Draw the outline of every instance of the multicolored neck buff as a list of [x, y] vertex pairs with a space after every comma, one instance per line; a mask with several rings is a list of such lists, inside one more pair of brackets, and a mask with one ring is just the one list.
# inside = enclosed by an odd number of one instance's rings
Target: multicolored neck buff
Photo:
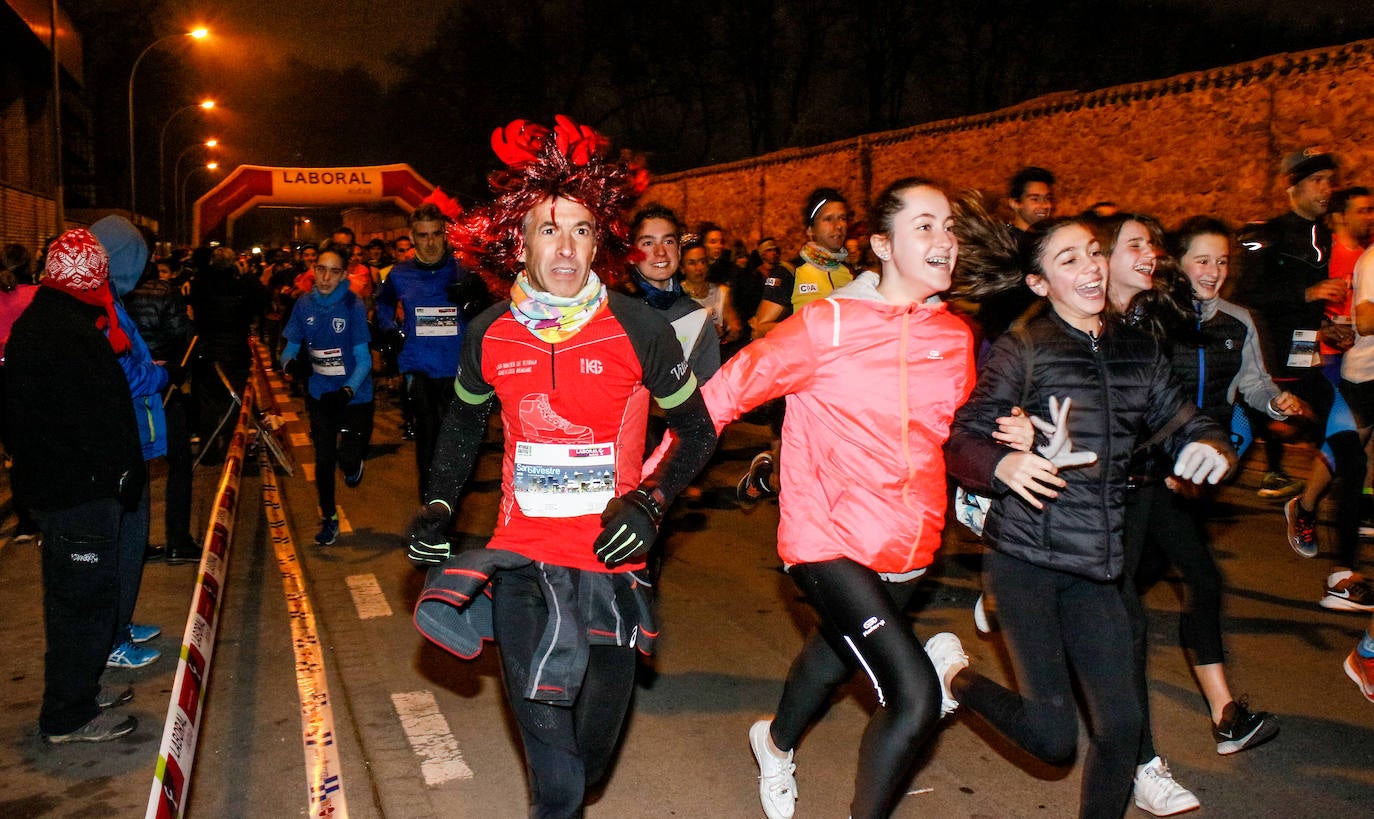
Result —
[[511, 313], [514, 319], [543, 341], [554, 344], [571, 339], [596, 314], [608, 298], [606, 288], [594, 273], [590, 273], [587, 282], [579, 293], [572, 297], [559, 297], [536, 289], [523, 270], [517, 277], [511, 288]]
[[814, 242], [809, 242], [800, 250], [800, 256], [811, 265], [827, 272], [832, 272], [844, 264], [848, 257], [848, 251], [845, 247], [833, 252]]

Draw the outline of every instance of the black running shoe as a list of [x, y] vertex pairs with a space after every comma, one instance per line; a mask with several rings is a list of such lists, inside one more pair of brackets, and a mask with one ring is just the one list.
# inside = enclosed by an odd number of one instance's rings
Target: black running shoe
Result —
[[1222, 755], [1228, 755], [1254, 747], [1274, 737], [1278, 733], [1279, 727], [1276, 717], [1267, 712], [1251, 712], [1244, 697], [1239, 702], [1234, 701], [1226, 705], [1221, 722], [1213, 728], [1214, 738], [1217, 742], [1217, 752]]

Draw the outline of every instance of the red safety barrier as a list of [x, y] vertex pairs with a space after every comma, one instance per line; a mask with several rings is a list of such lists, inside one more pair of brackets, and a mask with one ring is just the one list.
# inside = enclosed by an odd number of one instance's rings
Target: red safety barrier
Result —
[[251, 408], [254, 386], [250, 383], [246, 388], [221, 475], [204, 541], [202, 558], [183, 636], [158, 758], [145, 819], [160, 819], [183, 816], [190, 780], [217, 631], [243, 463], [248, 437], [254, 426]]

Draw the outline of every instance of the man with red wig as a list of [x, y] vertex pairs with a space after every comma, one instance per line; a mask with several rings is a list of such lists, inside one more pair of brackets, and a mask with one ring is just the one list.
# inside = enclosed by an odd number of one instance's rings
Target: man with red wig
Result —
[[[420, 566], [433, 566], [414, 618], [422, 633], [462, 657], [475, 656], [485, 638], [499, 642], [507, 698], [519, 728], [529, 775], [531, 817], [581, 817], [587, 791], [604, 777], [632, 697], [637, 649], [647, 654], [655, 635], [645, 561], [666, 508], [708, 460], [717, 440], [706, 407], [670, 325], [646, 303], [606, 288], [607, 279], [624, 275], [630, 252], [622, 211], [642, 188], [643, 174], [605, 158], [606, 139], [562, 116], [553, 130], [519, 120], [493, 134], [493, 146], [507, 167], [490, 178], [496, 201], [454, 220], [449, 241], [505, 300], [476, 317], [466, 329], [453, 402], [440, 430], [426, 503], [410, 528], [409, 555]], [[462, 487], [472, 471], [489, 413], [499, 401], [504, 437], [501, 507], [488, 548], [452, 555], [447, 532]], [[679, 443], [649, 475], [643, 472], [645, 429], [651, 399], [661, 408]]]

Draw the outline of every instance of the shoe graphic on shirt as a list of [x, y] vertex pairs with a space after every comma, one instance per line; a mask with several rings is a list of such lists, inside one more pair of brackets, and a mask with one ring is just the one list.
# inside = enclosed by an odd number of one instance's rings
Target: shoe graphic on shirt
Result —
[[548, 395], [540, 393], [525, 396], [520, 403], [519, 416], [525, 440], [540, 441], [553, 438], [568, 442], [589, 444], [594, 442], [591, 427], [574, 424], [557, 414], [551, 407]]

